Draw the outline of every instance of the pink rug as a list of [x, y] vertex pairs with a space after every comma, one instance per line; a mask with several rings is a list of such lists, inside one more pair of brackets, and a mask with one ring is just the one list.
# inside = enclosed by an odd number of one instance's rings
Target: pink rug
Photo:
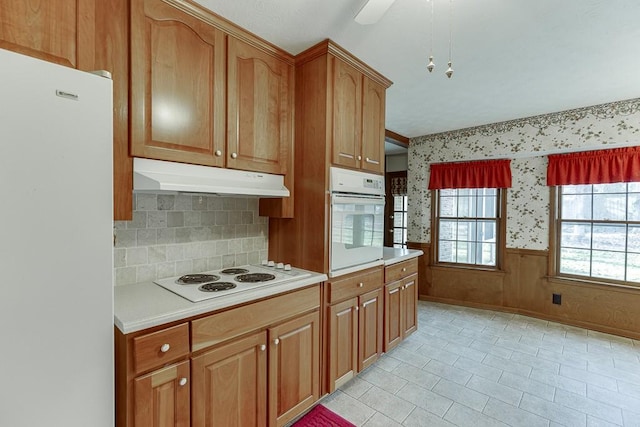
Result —
[[291, 426], [293, 427], [354, 427], [356, 426], [322, 405], [318, 404], [309, 412], [298, 421]]

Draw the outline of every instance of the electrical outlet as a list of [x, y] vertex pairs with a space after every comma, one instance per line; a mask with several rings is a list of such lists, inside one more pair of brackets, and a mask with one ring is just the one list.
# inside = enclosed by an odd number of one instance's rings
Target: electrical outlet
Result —
[[552, 294], [552, 303], [554, 304], [561, 305], [561, 294], [554, 294], [556, 293]]

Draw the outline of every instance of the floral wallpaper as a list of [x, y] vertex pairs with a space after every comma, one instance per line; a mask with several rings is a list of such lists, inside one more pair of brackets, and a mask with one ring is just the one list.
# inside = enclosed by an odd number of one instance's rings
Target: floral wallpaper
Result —
[[546, 250], [549, 246], [549, 189], [546, 185], [547, 155], [565, 152], [640, 145], [640, 98], [572, 110], [413, 138], [410, 142], [408, 158], [408, 181], [409, 217], [408, 240], [414, 242], [431, 242], [431, 201], [430, 192], [427, 188], [431, 163], [490, 159], [495, 158], [510, 158], [514, 185], [507, 191], [507, 247], [538, 250]]

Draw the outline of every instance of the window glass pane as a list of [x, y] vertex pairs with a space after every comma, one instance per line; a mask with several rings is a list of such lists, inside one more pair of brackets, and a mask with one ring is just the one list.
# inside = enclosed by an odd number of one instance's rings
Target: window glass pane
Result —
[[443, 240], [456, 240], [456, 221], [451, 221], [441, 220], [439, 230], [439, 238]]
[[626, 281], [633, 281], [640, 282], [640, 254], [635, 253], [631, 253], [627, 255], [627, 276]]
[[626, 194], [594, 194], [593, 199], [593, 220], [611, 220], [624, 221], [626, 218]]
[[406, 243], [408, 239], [407, 236], [407, 230], [405, 227], [402, 231], [403, 238], [402, 243], [403, 241], [403, 246], [406, 246]]
[[591, 193], [592, 191], [592, 185], [588, 184], [586, 185], [566, 185], [562, 186], [562, 193], [563, 195], [574, 194], [584, 194]]
[[476, 238], [476, 225], [475, 221], [458, 221], [457, 225], [457, 240], [462, 241], [474, 241]]
[[393, 222], [393, 226], [396, 227], [403, 227], [403, 217], [401, 212], [395, 212], [394, 215]]
[[628, 183], [628, 191], [631, 192], [640, 192], [640, 182], [631, 182], [633, 183]]
[[394, 229], [393, 234], [393, 242], [399, 244], [403, 244], [404, 242], [402, 239], [403, 236], [402, 229]]
[[440, 262], [456, 262], [456, 241], [449, 241], [439, 240], [439, 254], [438, 258]]
[[443, 197], [448, 196], [456, 196], [457, 194], [457, 189], [440, 189], [442, 190], [438, 190], [439, 196]]
[[458, 217], [475, 217], [475, 197], [464, 196], [466, 197], [458, 197]]
[[478, 200], [477, 217], [488, 218], [496, 218], [496, 204], [497, 196], [486, 196], [484, 197], [479, 197]]
[[480, 249], [480, 251], [478, 254], [478, 258], [477, 262], [478, 264], [496, 266], [496, 247], [495, 243], [482, 243], [477, 245]]
[[457, 192], [458, 196], [470, 196], [474, 195], [476, 190], [474, 189], [457, 189]]
[[458, 241], [457, 246], [457, 263], [475, 264], [475, 243], [471, 242], [464, 242]]
[[562, 200], [561, 211], [563, 219], [591, 219], [591, 195], [563, 195]]
[[560, 248], [560, 272], [565, 274], [582, 275], [589, 276], [590, 272], [590, 250], [582, 249]]
[[593, 193], [624, 193], [627, 191], [627, 187], [626, 183], [611, 183], [607, 184], [593, 184]]
[[497, 196], [497, 191], [499, 191], [495, 188], [482, 188], [484, 189], [479, 189], [477, 190], [477, 194], [480, 196]]
[[496, 234], [496, 225], [495, 221], [478, 221], [477, 226], [477, 241], [482, 242], [495, 242]]
[[630, 193], [628, 196], [628, 221], [640, 221], [640, 193]]
[[624, 280], [625, 268], [625, 252], [593, 251], [592, 253], [592, 277], [604, 278], [618, 280]]
[[439, 205], [440, 211], [440, 217], [457, 217], [457, 198], [453, 197], [440, 197], [440, 201]]
[[394, 202], [393, 210], [396, 211], [402, 211], [403, 205], [403, 197], [401, 196], [394, 196], [393, 202]]
[[640, 253], [640, 226], [636, 225], [630, 225], [628, 229], [627, 250], [631, 252], [635, 252]]
[[593, 249], [612, 251], [625, 251], [626, 243], [626, 226], [612, 225], [594, 224], [593, 231]]
[[561, 228], [561, 246], [566, 247], [590, 249], [591, 245], [591, 224], [563, 222]]
[[407, 210], [408, 212], [408, 197], [406, 196], [402, 196], [403, 202], [403, 208], [402, 210], [406, 212]]

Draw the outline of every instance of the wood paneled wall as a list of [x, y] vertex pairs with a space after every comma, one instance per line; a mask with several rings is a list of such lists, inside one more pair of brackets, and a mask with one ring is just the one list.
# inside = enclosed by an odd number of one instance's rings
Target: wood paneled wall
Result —
[[[413, 243], [408, 247], [424, 250], [425, 255], [419, 258], [419, 299], [520, 313], [526, 315], [628, 337], [640, 340], [640, 289], [618, 286], [601, 285], [551, 277], [547, 274], [549, 252], [545, 251], [518, 249], [506, 249], [504, 269], [500, 272], [471, 269], [440, 267], [431, 265], [431, 244]], [[562, 305], [552, 304], [552, 296], [554, 293], [562, 295]]]

